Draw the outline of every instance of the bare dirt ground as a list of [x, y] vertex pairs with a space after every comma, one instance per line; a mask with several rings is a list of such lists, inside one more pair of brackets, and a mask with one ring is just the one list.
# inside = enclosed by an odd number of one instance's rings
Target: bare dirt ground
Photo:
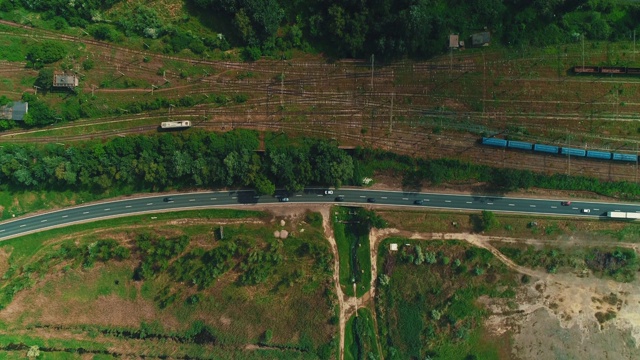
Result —
[[[392, 229], [374, 230], [370, 233], [372, 264], [372, 280], [370, 298], [375, 294], [375, 281], [377, 274], [376, 261], [379, 242], [391, 235], [413, 239], [436, 240], [458, 239], [488, 250], [512, 269], [520, 273], [529, 275], [533, 280], [530, 284], [522, 286], [516, 298], [517, 309], [510, 309], [505, 301], [485, 298], [479, 300], [490, 309], [491, 314], [485, 325], [488, 330], [499, 336], [508, 330], [513, 333], [513, 356], [522, 359], [635, 359], [640, 358], [640, 318], [640, 284], [638, 280], [631, 283], [622, 283], [588, 276], [579, 277], [574, 274], [550, 274], [518, 266], [492, 246], [489, 242], [500, 241], [537, 243], [535, 239], [519, 239], [501, 238], [465, 233], [415, 233]], [[615, 319], [600, 323], [595, 315], [615, 312]], [[616, 245], [636, 248], [632, 245], [621, 243]]]

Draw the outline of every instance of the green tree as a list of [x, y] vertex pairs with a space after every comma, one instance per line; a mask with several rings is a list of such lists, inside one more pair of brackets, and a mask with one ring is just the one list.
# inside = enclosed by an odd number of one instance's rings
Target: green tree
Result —
[[30, 62], [36, 67], [40, 67], [44, 64], [50, 64], [62, 59], [67, 53], [67, 48], [63, 45], [57, 42], [47, 40], [40, 43], [35, 44], [29, 47], [27, 51], [26, 58]]
[[482, 210], [482, 230], [484, 231], [488, 231], [496, 228], [500, 225], [494, 213], [493, 212], [484, 210], [483, 212]]
[[35, 79], [34, 85], [39, 87], [41, 91], [45, 92], [51, 90], [51, 89], [53, 85], [53, 69], [49, 68], [44, 68], [39, 71], [38, 77]]

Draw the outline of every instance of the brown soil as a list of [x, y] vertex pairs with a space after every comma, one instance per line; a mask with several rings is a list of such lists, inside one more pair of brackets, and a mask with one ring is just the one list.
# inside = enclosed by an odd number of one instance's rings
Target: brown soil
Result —
[[[491, 315], [484, 326], [496, 336], [500, 336], [509, 330], [513, 333], [513, 357], [524, 359], [588, 358], [597, 359], [635, 359], [640, 357], [640, 349], [635, 345], [640, 343], [640, 279], [628, 284], [592, 277], [578, 277], [574, 274], [550, 274], [518, 266], [492, 246], [492, 242], [500, 241], [536, 243], [536, 239], [515, 239], [492, 237], [466, 233], [449, 233], [445, 234], [408, 232], [395, 229], [373, 229], [371, 233], [372, 279], [370, 298], [375, 294], [376, 262], [379, 241], [392, 235], [413, 239], [436, 240], [458, 239], [488, 250], [513, 270], [531, 276], [534, 282], [521, 288], [516, 298], [517, 310], [512, 310], [506, 300], [483, 298], [479, 300], [490, 309]], [[595, 315], [609, 312], [616, 313], [615, 319], [600, 323]], [[618, 246], [635, 247], [621, 242]]]

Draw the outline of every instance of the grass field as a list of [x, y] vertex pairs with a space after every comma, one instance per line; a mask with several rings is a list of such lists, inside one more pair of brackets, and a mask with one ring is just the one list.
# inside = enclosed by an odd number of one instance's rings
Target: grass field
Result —
[[371, 312], [366, 308], [360, 308], [357, 312], [357, 316], [353, 315], [347, 322], [345, 330], [345, 349], [344, 360], [369, 359], [380, 359], [377, 336], [376, 337], [375, 324]]
[[548, 273], [565, 272], [573, 272], [582, 276], [592, 273], [600, 277], [607, 277], [620, 282], [630, 282], [635, 279], [640, 266], [635, 250], [627, 248], [595, 246], [591, 248], [571, 246], [539, 246], [519, 244], [508, 244], [497, 241], [493, 244], [504, 254], [520, 265], [532, 268], [545, 269]]
[[[151, 356], [186, 356], [196, 359], [329, 359], [335, 357], [337, 328], [333, 324], [335, 300], [331, 284], [332, 259], [317, 213], [287, 220], [286, 226], [275, 225], [258, 212], [224, 211], [166, 214], [153, 226], [141, 220], [121, 219], [115, 223], [107, 221], [7, 241], [0, 245], [0, 272], [4, 273], [1, 288], [4, 300], [0, 326], [0, 343], [38, 345], [45, 358], [64, 358], [81, 348], [92, 354], [116, 358], [133, 354]], [[197, 285], [185, 280], [190, 267], [194, 277], [217, 268], [214, 282]], [[283, 240], [274, 239], [273, 231], [287, 229], [290, 237]], [[0, 346], [0, 356], [12, 357], [6, 347]], [[232, 257], [221, 260], [228, 248], [235, 253]], [[224, 225], [224, 240], [214, 230]], [[251, 217], [252, 221], [244, 223], [243, 218]], [[137, 275], [141, 265], [143, 278]], [[142, 236], [152, 242], [141, 242]], [[145, 272], [145, 263], [152, 267]]]
[[[478, 297], [484, 295], [496, 298], [515, 298], [514, 288], [518, 285], [516, 275], [510, 271], [488, 251], [472, 247], [464, 243], [456, 241], [432, 241], [423, 243], [401, 238], [390, 238], [382, 242], [378, 261], [380, 294], [376, 299], [377, 322], [384, 354], [386, 359], [402, 359], [431, 357], [462, 360], [474, 355], [484, 359], [498, 359], [504, 345], [501, 341], [495, 342], [486, 336], [482, 323], [487, 314], [486, 310], [475, 302]], [[392, 253], [387, 250], [391, 242], [402, 244], [400, 251]]]
[[338, 248], [340, 268], [340, 283], [345, 294], [349, 296], [354, 296], [353, 285], [355, 281], [356, 284], [356, 296], [361, 296], [369, 290], [371, 277], [370, 248], [368, 234], [368, 228], [364, 228], [360, 226], [363, 222], [360, 216], [360, 208], [337, 207], [334, 212], [339, 213], [333, 218], [334, 234]]
[[[514, 215], [495, 213], [499, 225], [492, 229], [483, 232], [484, 235], [520, 238], [527, 238], [563, 242], [570, 236], [578, 236], [585, 241], [611, 241], [638, 242], [640, 238], [640, 223], [612, 221], [594, 221], [579, 219], [561, 218], [531, 215]], [[377, 212], [388, 222], [390, 227], [411, 231], [440, 233], [473, 232], [477, 231], [476, 227], [480, 214], [470, 213], [430, 211], [409, 211], [381, 210]], [[538, 224], [533, 226], [532, 221]]]

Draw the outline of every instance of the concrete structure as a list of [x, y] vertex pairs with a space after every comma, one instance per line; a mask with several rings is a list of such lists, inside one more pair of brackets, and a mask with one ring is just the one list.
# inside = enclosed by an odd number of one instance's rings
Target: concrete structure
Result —
[[450, 34], [449, 39], [449, 48], [455, 49], [459, 48], [460, 45], [459, 40], [459, 35], [455, 34]]
[[398, 251], [398, 244], [396, 243], [391, 243], [390, 246], [390, 251]]
[[65, 87], [73, 89], [74, 88], [78, 86], [79, 82], [78, 77], [75, 75], [69, 75], [62, 73], [57, 73], [59, 74], [54, 74], [53, 85], [55, 87]]
[[28, 111], [28, 102], [23, 102], [18, 101], [9, 104], [0, 108], [0, 119], [4, 119], [18, 121], [23, 121], [25, 116]]
[[490, 34], [487, 30], [483, 32], [477, 33], [472, 35], [472, 46], [488, 46], [490, 42]]

